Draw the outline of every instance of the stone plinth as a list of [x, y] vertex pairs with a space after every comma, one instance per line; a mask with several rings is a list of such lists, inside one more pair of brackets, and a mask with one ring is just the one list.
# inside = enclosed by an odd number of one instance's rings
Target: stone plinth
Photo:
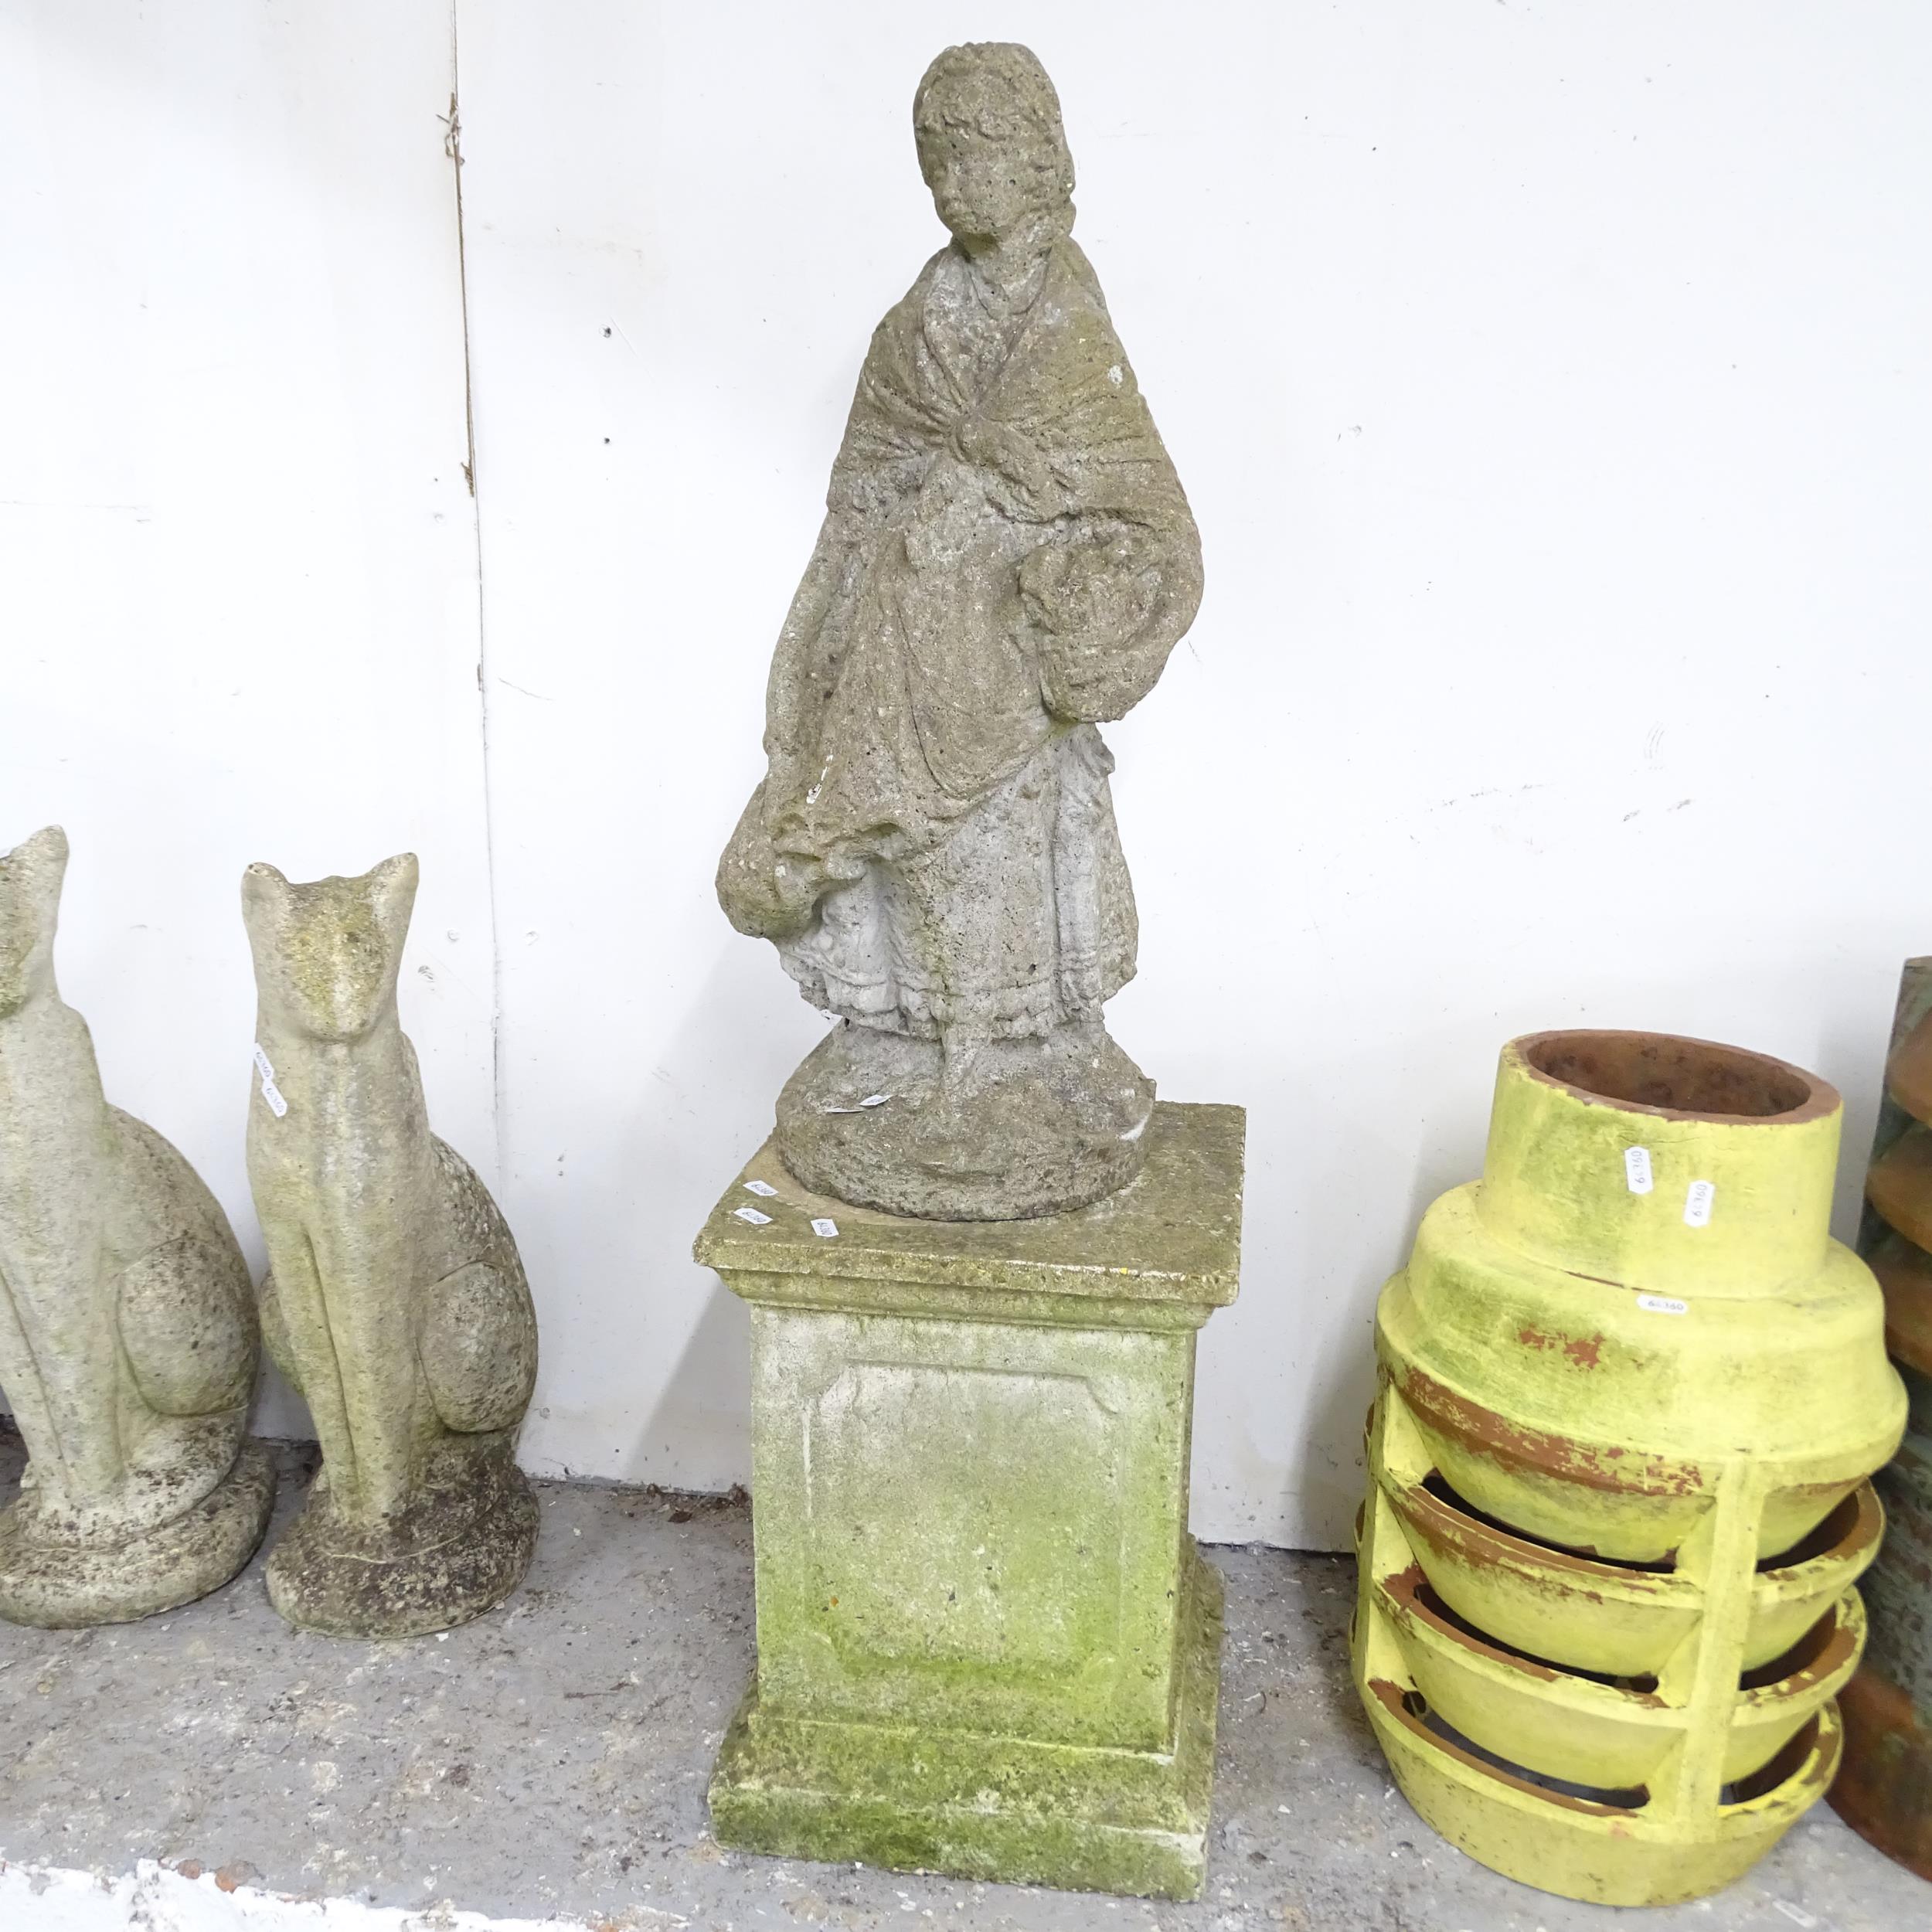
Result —
[[1244, 1113], [1234, 1107], [1159, 1104], [1152, 1114], [1145, 1168], [1126, 1189], [1091, 1207], [1049, 1219], [996, 1224], [919, 1222], [854, 1208], [804, 1191], [767, 1145], [732, 1185], [695, 1247], [751, 1308], [758, 1670], [725, 1740], [709, 1793], [719, 1842], [764, 1852], [1138, 1894], [1191, 1897], [1201, 1886], [1213, 1762], [1222, 1592], [1186, 1532], [1195, 1332], [1237, 1291]]

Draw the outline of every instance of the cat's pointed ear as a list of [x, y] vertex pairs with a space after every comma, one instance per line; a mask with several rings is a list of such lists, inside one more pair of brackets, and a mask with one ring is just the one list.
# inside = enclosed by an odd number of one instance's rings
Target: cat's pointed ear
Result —
[[241, 883], [241, 896], [245, 923], [252, 927], [258, 919], [270, 920], [277, 917], [287, 904], [291, 888], [285, 876], [272, 865], [257, 861], [245, 868]]
[[393, 948], [399, 954], [407, 932], [420, 878], [419, 862], [414, 853], [403, 853], [383, 861], [366, 876], [370, 900]]
[[0, 858], [0, 876], [32, 902], [49, 910], [57, 907], [69, 855], [69, 844], [63, 828], [55, 825], [43, 828]]

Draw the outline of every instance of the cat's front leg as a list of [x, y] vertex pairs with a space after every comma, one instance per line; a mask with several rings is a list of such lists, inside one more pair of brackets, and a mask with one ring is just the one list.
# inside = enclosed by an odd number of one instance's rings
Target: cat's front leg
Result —
[[298, 1361], [290, 1339], [272, 1268], [264, 1275], [257, 1292], [257, 1311], [262, 1342], [275, 1367], [296, 1394], [305, 1396]]
[[257, 1184], [257, 1197], [270, 1259], [270, 1269], [257, 1291], [258, 1320], [270, 1358], [306, 1403], [330, 1473], [330, 1491], [347, 1506], [358, 1495], [361, 1476], [356, 1436], [343, 1373], [342, 1352], [332, 1328], [320, 1269], [307, 1226], [294, 1215], [261, 1210], [264, 1191]]

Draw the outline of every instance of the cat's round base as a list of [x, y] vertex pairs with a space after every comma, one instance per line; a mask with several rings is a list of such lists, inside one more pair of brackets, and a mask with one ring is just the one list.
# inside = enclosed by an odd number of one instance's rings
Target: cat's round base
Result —
[[513, 1591], [526, 1572], [535, 1549], [539, 1513], [529, 1484], [514, 1462], [507, 1437], [484, 1445], [450, 1444], [434, 1454], [419, 1488], [401, 1512], [371, 1526], [349, 1519], [333, 1506], [325, 1465], [301, 1515], [271, 1552], [267, 1567], [267, 1591], [275, 1610], [296, 1627], [341, 1638], [394, 1638], [431, 1634], [464, 1624], [495, 1607]]
[[245, 1566], [260, 1543], [273, 1508], [277, 1484], [273, 1464], [259, 1443], [243, 1441], [232, 1469], [216, 1488], [189, 1509], [135, 1537], [70, 1543], [38, 1539], [18, 1503], [0, 1513], [0, 1617], [17, 1624], [61, 1630], [131, 1621], [183, 1606], [223, 1586]]
[[889, 1213], [934, 1220], [1010, 1220], [1070, 1213], [1119, 1190], [1141, 1172], [1155, 1087], [1097, 1022], [1039, 1038], [994, 1039], [947, 1062], [939, 1043], [844, 1022], [801, 1063], [781, 1093], [776, 1112], [779, 1151], [792, 1174], [813, 1191]]

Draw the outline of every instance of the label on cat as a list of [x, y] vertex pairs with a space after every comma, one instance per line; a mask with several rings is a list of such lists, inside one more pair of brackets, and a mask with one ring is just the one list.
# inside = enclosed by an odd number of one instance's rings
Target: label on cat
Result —
[[1637, 1298], [1638, 1307], [1647, 1311], [1672, 1315], [1682, 1315], [1688, 1314], [1688, 1304], [1684, 1300], [1642, 1293]]
[[761, 1179], [753, 1179], [747, 1181], [743, 1185], [747, 1191], [764, 1198], [774, 1197], [777, 1191], [774, 1186]]
[[1696, 1180], [1688, 1188], [1682, 1219], [1685, 1225], [1695, 1228], [1701, 1228], [1708, 1225], [1711, 1219], [1715, 1190], [1714, 1184], [1705, 1180]]
[[748, 1205], [736, 1208], [733, 1212], [736, 1217], [753, 1226], [770, 1225], [772, 1217]]
[[810, 1224], [815, 1234], [821, 1237], [830, 1238], [837, 1236], [838, 1231], [836, 1223], [832, 1218], [814, 1218]]
[[264, 1098], [277, 1118], [283, 1117], [287, 1111], [287, 1102], [274, 1083], [273, 1067], [260, 1043], [253, 1046], [253, 1061], [260, 1077], [260, 1091]]
[[1654, 1189], [1649, 1149], [1641, 1146], [1633, 1146], [1624, 1150], [1624, 1162], [1628, 1191], [1635, 1195], [1648, 1195]]

